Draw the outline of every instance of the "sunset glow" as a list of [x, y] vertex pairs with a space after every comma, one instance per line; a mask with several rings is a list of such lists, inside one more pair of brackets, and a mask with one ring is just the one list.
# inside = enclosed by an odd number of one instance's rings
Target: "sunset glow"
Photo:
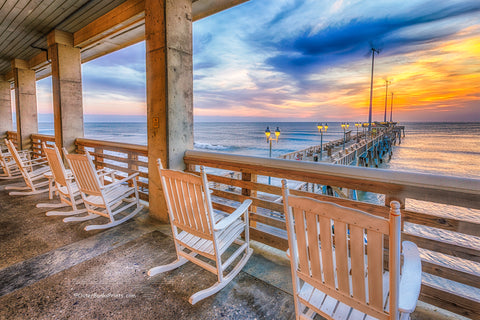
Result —
[[[388, 93], [388, 119], [393, 91], [393, 121], [480, 121], [480, 4], [477, 0], [440, 2], [422, 1], [383, 1], [379, 3], [368, 1], [347, 2], [291, 1], [268, 1], [252, 0], [241, 5], [193, 23], [194, 69], [194, 112], [196, 121], [258, 121], [267, 120], [290, 121], [348, 121], [367, 120], [370, 90], [371, 55], [370, 45], [382, 50], [375, 58], [373, 104], [373, 119], [382, 121], [385, 107], [385, 80], [391, 81]], [[145, 44], [141, 43], [82, 65], [85, 114], [145, 115]], [[38, 82], [38, 98], [39, 112], [52, 113], [50, 89], [46, 79]]]

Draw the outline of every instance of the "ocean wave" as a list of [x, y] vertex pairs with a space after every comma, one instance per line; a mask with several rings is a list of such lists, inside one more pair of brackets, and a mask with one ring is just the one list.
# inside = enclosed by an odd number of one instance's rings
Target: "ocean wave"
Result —
[[226, 146], [213, 144], [207, 143], [195, 142], [194, 144], [194, 148], [197, 149], [217, 150], [226, 150], [230, 149], [230, 148]]

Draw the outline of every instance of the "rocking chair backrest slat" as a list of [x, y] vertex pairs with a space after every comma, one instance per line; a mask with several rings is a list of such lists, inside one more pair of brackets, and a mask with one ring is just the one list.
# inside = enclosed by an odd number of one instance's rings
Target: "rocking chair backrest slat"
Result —
[[89, 156], [88, 151], [85, 155], [75, 154], [65, 154], [71, 169], [74, 174], [77, 184], [81, 192], [85, 194], [94, 195], [101, 195], [101, 185], [93, 165], [92, 161]]
[[171, 221], [178, 227], [194, 233], [198, 233], [207, 237], [212, 237], [211, 217], [209, 215], [209, 211], [205, 196], [205, 192], [202, 178], [193, 174], [160, 168], [159, 170]]
[[289, 233], [292, 254], [296, 257], [296, 276], [341, 302], [345, 303], [364, 313], [380, 319], [390, 319], [389, 309], [385, 309], [385, 302], [384, 285], [383, 280], [388, 281], [388, 277], [384, 277], [384, 235], [390, 236], [390, 221], [382, 217], [378, 217], [361, 211], [314, 199], [289, 195], [287, 190], [284, 186], [284, 193], [287, 227]]
[[33, 190], [35, 189], [35, 188], [29, 174], [28, 173], [27, 168], [23, 162], [23, 161], [19, 154], [14, 145], [10, 140], [6, 140], [7, 147], [14, 160], [18, 167], [24, 179], [26, 185]]
[[10, 171], [5, 154], [2, 152], [2, 148], [0, 146], [0, 166], [4, 172], [7, 176], [10, 176]]
[[66, 170], [57, 147], [54, 144], [53, 148], [47, 147], [43, 141], [42, 146], [45, 154], [52, 173], [55, 181], [56, 182], [63, 186], [67, 185], [66, 177], [65, 174]]

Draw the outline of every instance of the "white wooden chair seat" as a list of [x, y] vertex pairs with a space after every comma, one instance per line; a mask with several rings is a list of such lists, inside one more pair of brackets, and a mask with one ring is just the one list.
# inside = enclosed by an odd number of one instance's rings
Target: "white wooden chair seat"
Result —
[[48, 179], [49, 189], [49, 199], [53, 199], [53, 190], [59, 196], [60, 202], [58, 203], [39, 203], [35, 206], [39, 208], [52, 208], [71, 207], [71, 210], [67, 211], [47, 211], [46, 216], [68, 216], [81, 213], [86, 211], [77, 208], [77, 205], [82, 203], [81, 199], [75, 200], [75, 198], [80, 196], [78, 188], [73, 180], [73, 176], [71, 170], [65, 169], [62, 158], [56, 145], [48, 146], [43, 141], [42, 146], [43, 150], [50, 168], [50, 171], [44, 173], [44, 177]]
[[[214, 294], [223, 288], [239, 273], [250, 257], [253, 251], [249, 246], [249, 234], [248, 211], [252, 201], [247, 199], [230, 215], [213, 211], [207, 179], [203, 166], [201, 170], [201, 176], [179, 171], [163, 169], [159, 159], [159, 172], [167, 204], [177, 256], [176, 260], [169, 264], [151, 268], [147, 275], [152, 276], [175, 269], [190, 261], [207, 270], [217, 275], [218, 281], [212, 286], [196, 293], [190, 297], [189, 302], [193, 304]], [[240, 257], [236, 264], [228, 273], [224, 274], [227, 268]], [[196, 257], [198, 255], [207, 258], [209, 263]], [[230, 251], [222, 257], [229, 247], [233, 249], [229, 256]], [[237, 244], [237, 248], [232, 247], [233, 242]]]
[[[26, 161], [25, 158], [20, 155], [11, 141], [5, 140], [10, 153], [15, 161], [22, 176], [24, 178], [25, 186], [21, 187], [17, 186], [6, 186], [4, 190], [22, 190], [20, 191], [13, 191], [8, 194], [10, 195], [31, 195], [51, 191], [49, 182], [44, 176], [50, 169], [46, 163], [45, 159], [37, 159]], [[42, 187], [49, 186], [46, 188]]]
[[[295, 305], [297, 319], [312, 319], [316, 313], [328, 319], [342, 320], [371, 319], [409, 319], [410, 313], [414, 311], [420, 291], [421, 283], [421, 262], [416, 244], [408, 241], [400, 242], [401, 233], [400, 204], [392, 200], [389, 219], [369, 214], [365, 212], [310, 198], [289, 195], [285, 179], [283, 185], [283, 196], [289, 244], [289, 256], [291, 263]], [[388, 272], [384, 267], [384, 254], [388, 254]], [[385, 251], [384, 240], [388, 236], [388, 251]], [[403, 254], [403, 266], [400, 274], [401, 254]]]
[[[214, 258], [215, 252], [213, 240], [209, 240], [192, 234], [185, 231], [181, 231], [178, 235], [177, 239], [180, 244], [187, 248], [191, 250], [208, 256], [212, 259]], [[221, 256], [229, 247], [234, 240], [239, 237], [246, 227], [242, 221], [236, 220], [225, 229], [218, 233], [218, 251]], [[216, 213], [215, 217], [215, 221], [220, 221], [220, 219], [226, 217], [227, 215], [219, 213]]]
[[[110, 219], [110, 223], [95, 225], [89, 225], [85, 227], [85, 231], [109, 228], [120, 224], [128, 220], [141, 211], [143, 207], [140, 203], [137, 186], [137, 180], [138, 172], [120, 180], [108, 184], [104, 184], [103, 176], [110, 173], [113, 180], [116, 174], [109, 172], [96, 171], [93, 163], [88, 152], [84, 155], [69, 154], [64, 148], [63, 150], [65, 155], [73, 173], [88, 214], [81, 217], [71, 217], [64, 219], [65, 222], [90, 220], [102, 216]], [[122, 213], [136, 205], [135, 209], [119, 219], [114, 218], [117, 214]], [[132, 184], [129, 187], [128, 183]]]

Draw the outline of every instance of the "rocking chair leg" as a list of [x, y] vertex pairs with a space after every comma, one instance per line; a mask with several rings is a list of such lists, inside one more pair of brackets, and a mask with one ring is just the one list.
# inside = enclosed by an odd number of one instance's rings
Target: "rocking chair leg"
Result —
[[31, 189], [27, 186], [20, 186], [10, 185], [12, 186], [7, 186], [3, 189], [8, 190], [29, 190]]
[[39, 203], [35, 206], [38, 208], [58, 208], [70, 206], [67, 204], [62, 202], [60, 203]]
[[253, 249], [249, 248], [242, 258], [230, 273], [224, 278], [222, 282], [217, 282], [212, 286], [208, 288], [198, 292], [194, 294], [190, 297], [189, 302], [193, 305], [202, 300], [216, 293], [226, 286], [242, 269], [250, 257], [253, 252]]
[[[134, 216], [143, 209], [143, 206], [138, 206], [135, 210], [128, 215], [121, 219], [112, 221], [109, 223], [101, 225], [90, 225], [85, 227], [85, 231], [110, 228], [120, 224], [128, 220]], [[68, 219], [74, 219], [72, 218], [65, 218]]]
[[46, 212], [46, 216], [67, 216], [74, 215], [86, 212], [88, 210], [84, 209], [80, 209], [82, 210], [64, 211], [48, 211]]
[[179, 257], [178, 259], [173, 262], [169, 264], [152, 268], [148, 271], [148, 275], [151, 277], [157, 275], [157, 274], [173, 270], [183, 265], [188, 261], [187, 259], [183, 257]]
[[48, 189], [40, 189], [42, 190], [30, 191], [13, 191], [8, 194], [11, 195], [32, 195], [39, 194], [44, 192], [48, 192], [50, 190]]
[[[99, 215], [93, 214], [91, 214], [91, 213], [87, 215], [82, 217], [68, 217], [63, 219], [63, 222], [76, 222], [85, 221], [93, 219], [100, 217]], [[78, 213], [79, 213], [79, 211], [75, 212]], [[81, 209], [80, 211], [82, 211]]]

